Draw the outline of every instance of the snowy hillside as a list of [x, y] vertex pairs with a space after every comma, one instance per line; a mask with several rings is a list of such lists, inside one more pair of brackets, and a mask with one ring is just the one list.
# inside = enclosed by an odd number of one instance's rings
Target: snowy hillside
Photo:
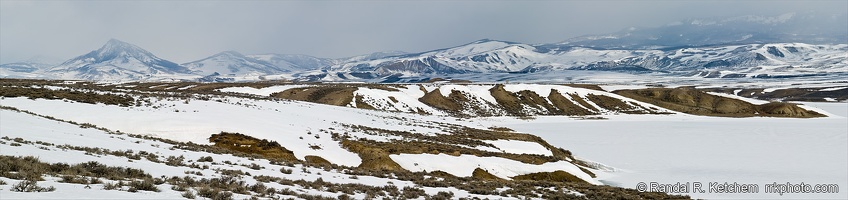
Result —
[[[42, 171], [17, 168], [0, 168], [0, 189], [0, 196], [19, 198], [59, 198], [76, 197], [82, 192], [107, 198], [173, 198], [197, 196], [212, 198], [218, 195], [239, 199], [250, 197], [278, 198], [351, 197], [359, 199], [371, 197], [414, 198], [418, 197], [465, 198], [544, 198], [617, 196], [621, 198], [658, 198], [666, 195], [604, 186], [593, 174], [602, 170], [574, 157], [570, 151], [550, 145], [536, 136], [491, 126], [484, 126], [444, 116], [395, 113], [217, 92], [210, 90], [222, 86], [215, 84], [181, 83], [148, 83], [96, 84], [84, 82], [5, 80], [0, 88], [3, 92], [0, 127], [3, 136], [0, 142], [0, 161], [9, 163], [32, 162], [36, 165], [65, 166], [57, 163], [67, 163], [70, 168], [83, 170], [72, 175], [68, 170]], [[129, 174], [86, 173], [86, 166], [122, 166], [142, 170]], [[21, 184], [31, 180], [34, 190], [45, 190], [40, 193], [13, 192]], [[42, 178], [27, 178], [11, 174], [36, 173]], [[12, 156], [37, 156], [37, 160]], [[544, 180], [545, 188], [535, 187], [539, 182]], [[433, 159], [456, 161], [433, 163]], [[532, 194], [518, 191], [531, 190]]]
[[355, 86], [331, 85], [323, 86], [301, 85], [288, 85], [284, 87], [271, 87], [260, 89], [245, 87], [222, 88], [218, 91], [261, 95], [281, 98], [311, 101], [307, 99], [300, 99], [301, 95], [307, 94], [311, 97], [317, 97], [325, 91], [349, 89], [350, 93], [346, 95], [350, 98], [345, 102], [316, 102], [356, 108], [363, 108], [387, 111], [450, 116], [516, 116], [561, 115], [581, 116], [590, 115], [619, 114], [649, 114], [670, 113], [674, 112], [609, 92], [583, 88], [553, 85], [517, 84], [505, 85], [471, 85], [431, 84], [411, 85]]

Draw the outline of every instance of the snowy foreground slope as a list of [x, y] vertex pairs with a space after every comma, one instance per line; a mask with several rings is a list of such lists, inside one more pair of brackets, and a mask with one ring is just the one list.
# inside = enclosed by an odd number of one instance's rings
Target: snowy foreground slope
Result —
[[[606, 169], [575, 158], [571, 152], [551, 145], [536, 136], [515, 132], [473, 120], [434, 115], [410, 114], [350, 108], [295, 101], [201, 92], [204, 85], [191, 85], [178, 88], [159, 84], [125, 84], [117, 85], [54, 81], [11, 82], [3, 86], [0, 114], [0, 159], [13, 163], [11, 167], [0, 166], [1, 179], [0, 195], [6, 198], [138, 198], [167, 199], [188, 197], [275, 198], [458, 198], [549, 198], [566, 197], [609, 198], [667, 198], [663, 193], [642, 193], [634, 190], [604, 186], [594, 175]], [[113, 174], [108, 170], [98, 170], [100, 165], [142, 170], [144, 173]], [[15, 192], [27, 180], [50, 192]], [[37, 168], [27, 169], [13, 166], [22, 162], [42, 163]], [[231, 144], [211, 137], [239, 137]], [[264, 154], [267, 149], [282, 150], [280, 154]], [[291, 153], [291, 158], [270, 156]], [[9, 156], [35, 156], [36, 160]], [[184, 92], [166, 92], [166, 87], [171, 90]], [[255, 147], [250, 151], [239, 151]]]

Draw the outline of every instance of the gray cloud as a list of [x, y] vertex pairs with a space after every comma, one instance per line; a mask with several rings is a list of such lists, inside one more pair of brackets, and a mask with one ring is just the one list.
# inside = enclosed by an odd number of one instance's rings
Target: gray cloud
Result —
[[684, 19], [755, 14], [762, 15], [776, 15], [788, 12], [807, 12], [844, 13], [848, 5], [847, 1], [712, 1], [467, 1], [172, 1], [10, 1], [0, 1], [0, 63], [20, 61], [39, 55], [68, 59], [95, 49], [112, 37], [138, 45], [163, 58], [181, 63], [196, 60], [224, 50], [235, 50], [244, 53], [298, 53], [324, 57], [343, 57], [385, 50], [397, 50], [415, 52], [458, 45], [484, 38], [530, 43], [543, 43], [556, 42], [581, 35], [614, 32], [631, 26], [644, 27], [659, 26]]

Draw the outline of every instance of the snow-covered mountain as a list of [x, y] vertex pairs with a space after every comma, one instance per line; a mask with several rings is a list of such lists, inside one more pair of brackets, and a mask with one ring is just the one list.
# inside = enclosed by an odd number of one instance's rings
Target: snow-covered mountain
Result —
[[180, 65], [170, 61], [162, 59], [143, 49], [135, 45], [120, 41], [115, 39], [111, 39], [99, 49], [72, 59], [46, 70], [46, 73], [64, 79], [110, 80], [135, 80], [144, 79], [156, 76], [188, 74], [190, 70]]
[[753, 77], [759, 78], [805, 76], [833, 73], [845, 73], [848, 69], [848, 44], [765, 43], [761, 44], [723, 45], [669, 49], [645, 50], [641, 49], [631, 50], [599, 49], [583, 47], [548, 49], [543, 45], [532, 45], [492, 40], [481, 40], [455, 47], [413, 54], [395, 54], [367, 55], [341, 59], [330, 59], [301, 55], [268, 54], [245, 55], [232, 51], [223, 52], [200, 60], [179, 65], [159, 58], [135, 46], [113, 40], [100, 49], [52, 67], [46, 64], [28, 63], [11, 63], [0, 66], [0, 76], [19, 78], [48, 78], [102, 80], [144, 80], [164, 78], [194, 79], [211, 75], [236, 78], [240, 80], [258, 80], [270, 75], [280, 75], [284, 78], [315, 81], [378, 80], [382, 81], [399, 77], [426, 77], [442, 75], [480, 73], [542, 73], [548, 71], [575, 70], [608, 71], [635, 73], [658, 72], [676, 76], [698, 76], [710, 78], [730, 78]]
[[848, 45], [843, 44], [769, 43], [760, 44], [724, 45], [656, 50], [631, 50], [599, 49], [584, 47], [575, 47], [552, 49], [546, 49], [545, 45], [532, 45], [491, 40], [480, 40], [466, 45], [416, 54], [410, 54], [371, 60], [341, 63], [329, 67], [320, 73], [316, 72], [307, 77], [311, 80], [338, 81], [340, 79], [355, 79], [364, 77], [359, 75], [353, 78], [345, 74], [367, 74], [371, 77], [389, 77], [394, 76], [417, 77], [426, 77], [436, 75], [475, 73], [536, 73], [554, 70], [578, 70], [611, 71], [634, 73], [658, 72], [673, 75], [734, 78], [747, 77], [765, 78], [769, 77], [806, 76], [827, 73], [839, 73], [848, 71]]
[[190, 70], [194, 74], [207, 76], [205, 75], [217, 74], [227, 76], [257, 76], [269, 74], [277, 74], [291, 72], [290, 70], [277, 67], [277, 66], [268, 62], [248, 57], [237, 52], [233, 51], [225, 51], [200, 60], [182, 64], [182, 65]]
[[342, 71], [373, 72], [380, 75], [389, 75], [398, 73], [405, 74], [445, 74], [479, 72], [507, 72], [520, 70], [537, 62], [544, 57], [541, 53], [537, 52], [533, 46], [511, 42], [485, 39], [454, 47], [413, 54], [407, 54], [368, 60], [356, 60], [342, 63], [328, 67], [326, 71]]
[[[790, 13], [777, 16], [744, 16], [728, 18], [692, 19], [653, 28], [631, 28], [612, 34], [577, 37], [559, 43], [541, 44], [530, 44], [484, 39], [453, 47], [416, 53], [389, 51], [337, 59], [295, 54], [267, 54], [245, 55], [233, 51], [224, 52], [196, 61], [179, 65], [160, 58], [134, 45], [111, 39], [102, 48], [52, 67], [31, 62], [11, 63], [0, 66], [0, 77], [105, 80], [143, 80], [167, 78], [177, 79], [227, 81], [248, 80], [291, 79], [311, 81], [390, 81], [399, 78], [427, 79], [438, 76], [481, 73], [506, 74], [520, 74], [567, 70], [613, 71], [637, 74], [658, 72], [674, 76], [695, 76], [715, 78], [811, 76], [826, 73], [845, 73], [848, 69], [848, 58], [845, 54], [848, 40], [848, 19], [844, 15], [824, 16], [813, 13]], [[211, 75], [218, 78], [202, 78]]]
[[692, 19], [653, 28], [631, 28], [612, 34], [577, 37], [558, 43], [532, 45], [486, 39], [459, 46], [414, 54], [408, 54], [378, 59], [345, 62], [326, 68], [328, 76], [335, 80], [334, 74], [355, 72], [368, 73], [378, 77], [395, 76], [429, 76], [435, 74], [480, 73], [529, 73], [553, 70], [583, 70], [620, 71], [635, 73], [657, 71], [688, 75], [706, 73], [702, 76], [716, 77], [716, 73], [707, 71], [720, 69], [727, 73], [747, 73], [748, 75], [737, 74], [732, 76], [749, 76], [772, 73], [785, 74], [810, 74], [834, 72], [846, 72], [847, 68], [844, 43], [848, 40], [848, 21], [844, 15], [824, 16], [813, 13], [788, 13], [776, 16], [758, 16], [752, 15], [726, 18]]

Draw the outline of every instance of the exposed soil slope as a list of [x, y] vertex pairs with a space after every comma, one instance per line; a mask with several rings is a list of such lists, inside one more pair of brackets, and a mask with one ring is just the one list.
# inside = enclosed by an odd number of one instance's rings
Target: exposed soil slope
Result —
[[614, 93], [644, 102], [652, 104], [668, 109], [680, 112], [697, 115], [732, 117], [750, 117], [757, 116], [780, 117], [809, 118], [814, 117], [824, 117], [824, 115], [816, 112], [803, 109], [792, 103], [773, 102], [760, 105], [757, 105], [740, 100], [708, 94], [708, 93], [695, 89], [687, 87], [682, 87], [678, 88], [655, 88], [628, 90], [620, 90], [614, 91]]
[[326, 86], [322, 87], [295, 88], [286, 90], [282, 92], [272, 94], [273, 97], [295, 100], [312, 102], [317, 103], [340, 106], [348, 105], [354, 99], [353, 92], [358, 88], [354, 87], [334, 86]]
[[[547, 89], [514, 89], [508, 90], [504, 84], [490, 85], [427, 85], [382, 85], [360, 84], [329, 84], [323, 85], [298, 87], [271, 94], [272, 97], [340, 106], [346, 106], [367, 109], [428, 114], [441, 114], [460, 117], [503, 116], [568, 115], [572, 116], [591, 115], [611, 113], [648, 114], [657, 114], [661, 112], [641, 106], [631, 100], [618, 97], [611, 97], [612, 93], [605, 92], [596, 86], [584, 85], [577, 87], [550, 85]], [[416, 99], [418, 102], [405, 102], [398, 99]], [[423, 103], [423, 107], [414, 107], [414, 103]], [[373, 91], [378, 91], [386, 95], [378, 95]], [[359, 92], [366, 89], [371, 92]]]

